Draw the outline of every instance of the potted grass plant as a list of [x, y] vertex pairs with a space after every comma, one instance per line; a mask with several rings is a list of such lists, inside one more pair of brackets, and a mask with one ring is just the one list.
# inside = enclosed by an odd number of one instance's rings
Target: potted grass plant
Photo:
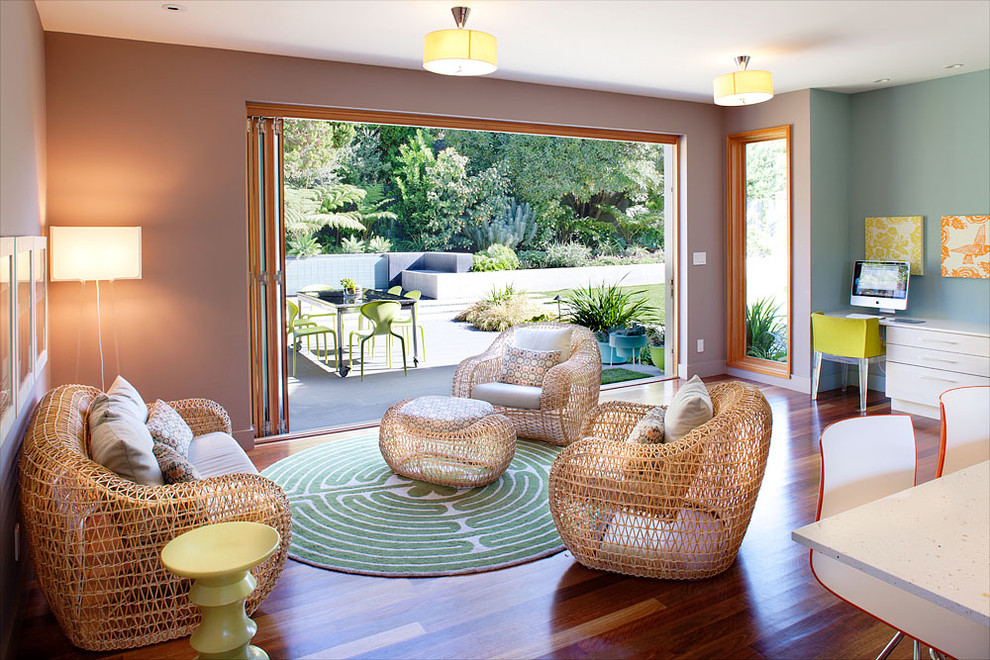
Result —
[[641, 291], [630, 291], [622, 289], [617, 283], [609, 285], [588, 286], [571, 291], [564, 299], [569, 309], [568, 320], [572, 323], [586, 327], [596, 335], [599, 345], [603, 363], [621, 364], [625, 362], [625, 358], [620, 358], [610, 345], [610, 332], [614, 329], [631, 327], [633, 323], [656, 320], [656, 311], [648, 302]]

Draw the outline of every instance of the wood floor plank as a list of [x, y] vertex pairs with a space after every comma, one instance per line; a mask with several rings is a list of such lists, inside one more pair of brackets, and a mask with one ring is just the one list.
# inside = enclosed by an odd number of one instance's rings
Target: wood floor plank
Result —
[[[255, 641], [274, 658], [331, 657], [430, 658], [546, 657], [551, 658], [874, 658], [894, 631], [824, 591], [810, 573], [807, 550], [791, 541], [789, 531], [814, 520], [818, 492], [820, 432], [830, 423], [859, 415], [857, 390], [824, 392], [815, 403], [807, 395], [760, 385], [771, 404], [774, 424], [767, 471], [753, 517], [736, 562], [724, 574], [702, 581], [662, 581], [594, 571], [577, 564], [569, 552], [499, 571], [442, 578], [375, 578], [323, 570], [289, 560], [275, 590], [254, 616], [260, 628]], [[87, 653], [73, 648], [62, 634], [36, 586], [32, 585], [22, 612], [17, 656], [24, 658], [119, 658], [126, 660], [193, 657], [187, 639], [109, 654]], [[939, 435], [939, 421], [913, 417], [918, 447], [920, 482], [934, 477]], [[337, 438], [325, 436], [263, 444], [251, 452], [251, 459], [262, 469], [287, 456]], [[681, 381], [619, 388], [605, 392], [601, 398], [660, 403], [670, 399]], [[869, 392], [868, 414], [888, 414], [890, 404], [879, 392]], [[896, 660], [911, 657], [911, 645], [905, 641], [891, 656]]]

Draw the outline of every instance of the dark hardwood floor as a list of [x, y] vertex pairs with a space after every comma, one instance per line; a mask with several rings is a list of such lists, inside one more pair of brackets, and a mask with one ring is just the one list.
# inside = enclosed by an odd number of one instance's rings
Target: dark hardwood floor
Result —
[[[633, 578], [584, 569], [566, 552], [521, 566], [473, 575], [442, 578], [394, 579], [357, 576], [318, 569], [289, 560], [275, 590], [254, 616], [260, 629], [254, 641], [275, 658], [492, 658], [496, 657], [623, 658], [874, 658], [894, 631], [828, 593], [811, 577], [807, 550], [790, 540], [791, 530], [814, 520], [819, 478], [818, 439], [824, 425], [858, 414], [858, 390], [826, 392], [815, 403], [805, 395], [773, 387], [763, 387], [774, 413], [773, 438], [767, 471], [753, 518], [736, 563], [723, 574], [707, 581], [680, 582]], [[187, 639], [113, 654], [86, 653], [70, 647], [36, 587], [32, 586], [23, 612], [19, 641], [19, 658], [192, 658]], [[913, 418], [919, 451], [919, 482], [934, 478], [939, 436], [939, 422], [918, 417]], [[250, 454], [260, 469], [298, 450], [334, 439], [325, 436], [259, 446]], [[668, 398], [678, 384], [670, 382], [608, 391], [602, 398], [660, 402]], [[868, 414], [888, 414], [890, 401], [871, 391]], [[911, 644], [903, 641], [891, 657], [910, 658]]]

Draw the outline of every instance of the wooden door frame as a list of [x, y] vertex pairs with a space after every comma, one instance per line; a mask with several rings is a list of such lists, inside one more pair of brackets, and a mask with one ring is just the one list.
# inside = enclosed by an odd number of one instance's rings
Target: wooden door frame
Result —
[[[727, 366], [787, 379], [791, 377], [793, 328], [792, 319], [793, 295], [792, 286], [793, 256], [792, 245], [792, 212], [793, 202], [791, 125], [780, 126], [731, 134], [726, 137], [726, 188], [727, 192], [726, 215], [727, 255]], [[785, 362], [776, 362], [746, 355], [746, 182], [745, 149], [747, 144], [779, 139], [786, 139], [787, 157], [787, 251], [788, 257], [787, 280], [787, 358]]]

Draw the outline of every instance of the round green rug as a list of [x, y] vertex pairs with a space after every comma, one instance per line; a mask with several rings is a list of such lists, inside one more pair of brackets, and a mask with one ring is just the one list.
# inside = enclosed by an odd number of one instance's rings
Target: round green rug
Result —
[[317, 567], [372, 576], [421, 577], [473, 573], [497, 569], [552, 555], [564, 549], [549, 512], [548, 477], [551, 464], [561, 448], [520, 439], [512, 462], [503, 477], [483, 488], [463, 489], [436, 485], [395, 475], [380, 456], [377, 431], [368, 435], [335, 441], [295, 454], [268, 467], [262, 474], [277, 483], [287, 494], [293, 518], [289, 557]]

